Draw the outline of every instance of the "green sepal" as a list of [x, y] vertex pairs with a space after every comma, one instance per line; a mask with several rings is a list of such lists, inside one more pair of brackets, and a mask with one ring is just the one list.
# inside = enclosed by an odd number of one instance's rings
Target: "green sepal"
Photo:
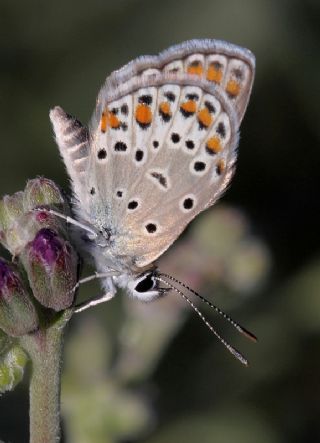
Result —
[[28, 357], [24, 350], [13, 340], [1, 331], [0, 332], [0, 394], [4, 393], [4, 392], [13, 390], [18, 383], [23, 379], [24, 370], [28, 360]]

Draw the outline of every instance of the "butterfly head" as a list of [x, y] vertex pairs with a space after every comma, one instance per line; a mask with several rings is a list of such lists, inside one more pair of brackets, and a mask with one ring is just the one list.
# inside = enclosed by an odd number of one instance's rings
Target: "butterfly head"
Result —
[[120, 287], [127, 290], [128, 294], [132, 297], [147, 302], [152, 301], [166, 294], [170, 289], [170, 288], [161, 287], [161, 283], [158, 279], [158, 272], [156, 268], [154, 268], [143, 272], [135, 276], [129, 276], [125, 274], [115, 278], [115, 283]]

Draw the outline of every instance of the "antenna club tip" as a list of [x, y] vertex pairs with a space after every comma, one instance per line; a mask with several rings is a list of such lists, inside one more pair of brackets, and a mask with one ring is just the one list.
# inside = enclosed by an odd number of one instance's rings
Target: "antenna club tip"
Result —
[[239, 355], [235, 357], [240, 361], [240, 362], [243, 366], [248, 367], [249, 367], [249, 363], [247, 359], [242, 355]]
[[249, 367], [249, 363], [247, 359], [241, 354], [238, 351], [237, 354], [234, 354], [235, 356], [240, 362], [241, 363], [246, 367]]
[[258, 343], [258, 339], [255, 335], [244, 328], [242, 326], [242, 334], [252, 341], [256, 343], [257, 341]]

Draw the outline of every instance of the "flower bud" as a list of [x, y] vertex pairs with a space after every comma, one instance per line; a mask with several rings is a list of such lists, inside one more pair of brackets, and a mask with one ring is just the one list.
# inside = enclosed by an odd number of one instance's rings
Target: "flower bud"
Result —
[[76, 253], [68, 242], [54, 230], [47, 228], [42, 228], [36, 235], [33, 241], [29, 243], [21, 255], [21, 260], [27, 272], [30, 285], [33, 291], [35, 298], [44, 306], [59, 311], [67, 308], [71, 306], [74, 298], [74, 293], [73, 289], [77, 281], [77, 267], [78, 259]]
[[66, 212], [67, 208], [59, 188], [50, 180], [43, 178], [39, 178], [28, 181], [24, 192], [19, 192], [11, 196], [5, 196], [0, 202], [0, 241], [6, 249], [10, 251], [12, 255], [17, 256], [34, 237], [39, 230], [45, 227], [64, 232], [65, 227], [65, 223], [55, 216], [45, 211], [33, 211], [33, 209], [39, 206], [54, 207], [59, 211]]
[[23, 192], [21, 191], [11, 195], [13, 196], [5, 195], [0, 202], [0, 230], [4, 231], [10, 228], [16, 219], [22, 215], [24, 211], [23, 202]]
[[10, 336], [21, 336], [36, 330], [38, 326], [38, 317], [34, 306], [16, 267], [16, 266], [0, 258], [0, 328]]
[[40, 177], [35, 179], [28, 181], [26, 187], [24, 191], [24, 207], [25, 211], [31, 210], [38, 206], [56, 206], [59, 210], [63, 209], [65, 203], [62, 195], [59, 189], [56, 184], [52, 181], [43, 177]]

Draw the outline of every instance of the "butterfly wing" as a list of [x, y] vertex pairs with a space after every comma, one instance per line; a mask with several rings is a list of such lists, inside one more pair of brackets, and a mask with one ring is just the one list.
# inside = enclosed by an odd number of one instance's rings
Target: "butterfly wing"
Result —
[[[224, 191], [231, 178], [235, 163], [239, 123], [243, 116], [250, 94], [254, 73], [254, 58], [250, 52], [222, 42], [204, 40], [188, 42], [169, 49], [156, 57], [142, 57], [132, 62], [109, 77], [99, 94], [96, 108], [91, 124], [89, 142], [89, 155], [84, 155], [82, 161], [85, 169], [76, 192], [82, 219], [106, 234], [109, 240], [108, 255], [118, 263], [123, 262], [130, 268], [147, 266], [163, 253], [197, 214], [214, 203]], [[66, 165], [72, 178], [74, 166]]]
[[224, 95], [215, 87], [199, 80], [194, 81], [187, 76], [160, 76], [153, 79], [148, 78], [131, 83], [128, 92], [105, 107], [101, 105], [100, 119], [92, 133], [92, 139], [87, 191], [91, 198], [89, 213], [98, 224], [100, 229], [111, 233], [113, 240], [114, 256], [124, 255], [131, 258], [137, 266], [144, 266], [155, 260], [178, 236], [194, 216], [213, 203], [225, 189], [231, 177], [236, 156], [238, 121], [236, 112]]

